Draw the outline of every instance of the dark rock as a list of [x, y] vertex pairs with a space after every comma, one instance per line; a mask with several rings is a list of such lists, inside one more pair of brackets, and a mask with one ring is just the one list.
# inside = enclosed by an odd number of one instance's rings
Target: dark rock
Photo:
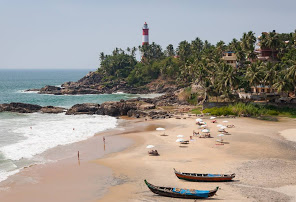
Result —
[[59, 107], [49, 106], [45, 106], [47, 107], [43, 107], [39, 110], [43, 113], [61, 113], [65, 111], [65, 108]]
[[67, 110], [66, 115], [70, 115], [75, 114], [73, 115], [80, 114], [96, 114], [100, 107], [100, 105], [99, 104], [91, 103], [85, 103], [83, 104], [77, 104], [73, 106], [69, 109]]
[[38, 112], [42, 107], [38, 105], [29, 104], [21, 103], [12, 103], [8, 104], [0, 104], [0, 112], [5, 111], [15, 112], [22, 113], [29, 113]]

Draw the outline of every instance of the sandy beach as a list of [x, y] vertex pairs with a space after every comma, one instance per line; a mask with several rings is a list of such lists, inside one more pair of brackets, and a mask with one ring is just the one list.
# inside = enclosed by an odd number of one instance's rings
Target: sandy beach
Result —
[[[156, 185], [207, 190], [220, 186], [219, 192], [213, 198], [222, 201], [295, 201], [296, 185], [296, 155], [295, 150], [296, 142], [285, 139], [288, 135], [292, 138], [295, 127], [296, 119], [281, 118], [279, 122], [270, 122], [247, 118], [223, 118], [217, 119], [218, 123], [211, 123], [208, 118], [204, 118], [213, 138], [202, 138], [194, 137], [190, 144], [182, 147], [176, 141], [178, 135], [184, 135], [183, 139], [188, 140], [194, 130], [200, 131], [195, 123], [196, 117], [189, 117], [187, 115], [180, 119], [151, 120], [138, 119], [134, 120], [124, 120], [121, 128], [99, 134], [85, 141], [50, 150], [42, 155], [54, 161], [43, 165], [38, 165], [27, 168], [2, 183], [0, 191], [0, 201], [121, 201], [182, 201], [182, 199], [175, 199], [158, 196], [149, 191], [144, 183], [144, 179]], [[178, 179], [173, 172], [173, 168], [185, 172], [212, 173], [237, 173], [233, 182], [211, 183], [182, 181]], [[234, 124], [235, 128], [226, 129], [230, 134], [223, 137], [225, 144], [220, 146], [216, 141], [218, 132], [216, 124]], [[149, 156], [146, 146], [150, 144], [154, 145], [161, 156]], [[154, 130], [158, 127], [165, 127], [167, 136], [161, 136], [162, 132]], [[102, 136], [106, 136], [106, 151], [103, 150]], [[80, 162], [77, 161], [77, 150], [80, 150]], [[222, 123], [225, 119], [229, 123]], [[61, 160], [61, 151], [64, 155]]]
[[[216, 141], [218, 132], [216, 127], [217, 123], [210, 123], [210, 120], [205, 119], [211, 131], [211, 135], [215, 138], [196, 138], [195, 136], [188, 146], [180, 148], [180, 144], [175, 142], [179, 134], [185, 135], [184, 139], [188, 139], [192, 132], [198, 128], [195, 124], [195, 118], [188, 117], [185, 119], [173, 119], [153, 121], [148, 121], [156, 127], [165, 127], [167, 136], [161, 136], [159, 131], [149, 131], [126, 134], [123, 136], [134, 139], [135, 143], [132, 147], [120, 153], [110, 155], [106, 158], [95, 161], [99, 164], [112, 168], [113, 175], [124, 180], [123, 184], [112, 187], [106, 195], [99, 201], [183, 201], [180, 199], [174, 199], [158, 196], [149, 191], [143, 181], [146, 178], [150, 183], [161, 186], [169, 186], [183, 188], [192, 188], [205, 190], [214, 189], [217, 185], [221, 188], [214, 198], [223, 201], [295, 201], [296, 183], [296, 163], [295, 142], [288, 141], [279, 134], [283, 131], [295, 127], [295, 120], [291, 119], [283, 118], [278, 122], [274, 122], [262, 121], [250, 118], [218, 119], [218, 123], [223, 124], [222, 120], [227, 120], [230, 122], [224, 124], [233, 124], [237, 127], [226, 130], [231, 134], [223, 137], [225, 145], [216, 145]], [[185, 172], [212, 173], [236, 173], [236, 177], [233, 182], [212, 183], [196, 182], [189, 182], [178, 179], [173, 172], [173, 168]], [[150, 144], [155, 145], [161, 156], [148, 156], [146, 146]]]

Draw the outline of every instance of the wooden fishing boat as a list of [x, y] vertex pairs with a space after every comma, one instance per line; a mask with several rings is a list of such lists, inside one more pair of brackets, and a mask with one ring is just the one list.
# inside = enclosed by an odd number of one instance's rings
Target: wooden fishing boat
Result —
[[176, 175], [179, 179], [181, 179], [189, 181], [207, 182], [220, 182], [231, 181], [235, 176], [235, 174], [234, 173], [229, 175], [225, 174], [207, 174], [189, 173], [185, 173], [177, 171], [174, 168], [174, 171]]
[[163, 196], [176, 198], [195, 199], [202, 199], [211, 197], [215, 195], [219, 188], [219, 187], [213, 190], [203, 190], [187, 189], [183, 189], [168, 187], [162, 187], [156, 186], [151, 184], [145, 180], [144, 180], [149, 189], [154, 193]]

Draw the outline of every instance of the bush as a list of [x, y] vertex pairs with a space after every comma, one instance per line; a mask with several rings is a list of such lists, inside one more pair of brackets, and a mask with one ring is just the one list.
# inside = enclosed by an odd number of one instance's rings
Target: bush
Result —
[[219, 116], [224, 115], [224, 116], [227, 115], [238, 115], [232, 110], [231, 106], [226, 106], [224, 107], [220, 107], [208, 108], [204, 110], [203, 109], [203, 113], [209, 113], [213, 115]]
[[213, 115], [219, 116], [224, 115], [234, 115], [239, 116], [244, 114], [245, 115], [256, 117], [259, 116], [276, 116], [281, 115], [288, 116], [292, 118], [296, 118], [296, 109], [286, 108], [278, 108], [273, 106], [263, 105], [258, 105], [251, 103], [246, 104], [244, 103], [236, 103], [236, 104], [218, 108], [219, 107], [210, 108], [203, 110], [203, 113], [209, 113]]
[[191, 113], [196, 114], [201, 114], [201, 108], [194, 108], [196, 109], [192, 109], [191, 112]]

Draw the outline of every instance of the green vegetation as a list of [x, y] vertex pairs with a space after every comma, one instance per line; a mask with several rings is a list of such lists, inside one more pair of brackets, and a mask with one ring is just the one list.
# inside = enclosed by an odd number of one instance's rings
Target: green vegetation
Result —
[[189, 104], [194, 105], [198, 104], [197, 103], [197, 101], [198, 93], [192, 93], [192, 91], [191, 87], [188, 87], [184, 89], [179, 95], [179, 99], [183, 100], [187, 100]]
[[296, 109], [286, 108], [288, 107], [282, 108], [281, 108], [269, 105], [260, 105], [252, 103], [244, 104], [246, 103], [237, 103], [237, 104], [225, 106], [226, 107], [220, 107], [208, 108], [204, 110], [203, 109], [203, 113], [209, 113], [213, 115], [219, 116], [224, 115], [224, 116], [229, 115], [233, 115], [240, 116], [244, 115], [256, 117], [261, 116], [287, 116], [292, 118], [296, 118]]
[[199, 108], [195, 108], [191, 110], [191, 113], [196, 114], [201, 114], [201, 110], [202, 111], [201, 107]]
[[[101, 65], [97, 72], [101, 74], [106, 85], [113, 85], [118, 81], [125, 81], [130, 87], [139, 87], [144, 86], [150, 82], [159, 78], [166, 80], [173, 80], [174, 84], [180, 87], [186, 87], [195, 84], [202, 87], [204, 91], [202, 96], [206, 98], [223, 98], [223, 100], [237, 100], [236, 92], [241, 89], [249, 93], [252, 86], [261, 85], [266, 85], [276, 90], [280, 93], [285, 94], [289, 92], [295, 91], [296, 79], [296, 32], [279, 34], [275, 32], [263, 33], [258, 41], [261, 49], [266, 50], [270, 54], [268, 59], [263, 60], [258, 58], [258, 52], [254, 51], [257, 40], [253, 31], [245, 32], [240, 40], [234, 39], [227, 45], [221, 40], [215, 45], [210, 44], [207, 40], [203, 41], [198, 38], [190, 42], [186, 41], [181, 41], [176, 49], [170, 43], [164, 51], [161, 46], [155, 43], [147, 45], [131, 48], [124, 50], [116, 48], [111, 55], [100, 54]], [[231, 51], [235, 53], [237, 58], [236, 68], [225, 62], [222, 58], [224, 52]], [[187, 98], [192, 104], [196, 104], [197, 95], [191, 95]], [[137, 49], [141, 54], [141, 61], [137, 61], [135, 56]]]

